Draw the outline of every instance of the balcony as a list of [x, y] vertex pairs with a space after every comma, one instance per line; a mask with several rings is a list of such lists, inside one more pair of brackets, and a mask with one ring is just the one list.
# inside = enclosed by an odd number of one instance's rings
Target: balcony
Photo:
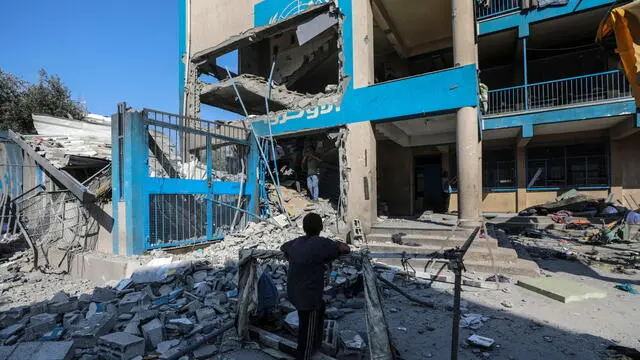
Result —
[[481, 0], [476, 2], [476, 15], [478, 20], [488, 19], [489, 18], [520, 10], [520, 0]]
[[508, 88], [492, 90], [488, 91], [488, 109], [485, 116], [490, 117], [512, 113], [524, 112], [593, 103], [611, 102], [632, 97], [631, 88], [624, 75], [620, 70], [606, 72], [556, 80], [517, 86]]

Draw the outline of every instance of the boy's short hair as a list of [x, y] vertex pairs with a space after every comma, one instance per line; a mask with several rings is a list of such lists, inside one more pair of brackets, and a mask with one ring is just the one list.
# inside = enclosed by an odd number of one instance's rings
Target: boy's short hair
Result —
[[323, 229], [323, 224], [321, 216], [316, 213], [309, 213], [304, 217], [303, 222], [303, 228], [307, 236], [318, 236]]

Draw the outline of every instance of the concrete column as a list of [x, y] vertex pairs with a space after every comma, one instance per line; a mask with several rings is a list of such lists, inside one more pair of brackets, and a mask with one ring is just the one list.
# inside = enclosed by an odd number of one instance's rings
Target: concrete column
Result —
[[187, 78], [184, 92], [186, 109], [184, 109], [184, 115], [188, 117], [196, 118], [200, 118], [201, 104], [200, 99], [200, 95], [202, 88], [202, 84], [198, 78], [198, 73], [195, 65], [188, 63], [187, 66]]
[[[458, 166], [458, 204], [459, 218], [470, 219], [480, 218], [482, 211], [482, 146], [479, 136], [478, 115], [476, 107], [465, 107], [458, 110], [457, 115], [457, 129], [456, 146]], [[475, 28], [476, 24], [473, 10], [474, 2], [466, 0], [452, 0], [454, 60], [456, 66], [462, 66], [477, 63], [477, 45], [475, 39]]]
[[347, 175], [348, 181], [347, 204], [347, 218], [349, 222], [356, 218], [360, 219], [364, 232], [369, 232], [371, 225], [376, 222], [377, 214], [377, 167], [376, 142], [373, 127], [371, 122], [362, 122], [348, 125], [348, 133], [345, 145], [346, 149], [348, 170]]
[[[364, 232], [369, 232], [371, 226], [377, 219], [377, 166], [376, 143], [373, 126], [370, 121], [347, 125], [348, 132], [345, 143], [347, 174], [347, 221], [351, 222], [355, 217], [361, 221]], [[353, 32], [353, 83], [355, 88], [365, 87], [374, 84], [373, 21], [373, 15], [370, 0], [352, 0], [352, 11], [354, 15], [351, 19]]]
[[517, 212], [521, 211], [527, 208], [526, 173], [526, 168], [525, 155], [526, 151], [524, 146], [517, 146], [516, 151], [517, 192]]

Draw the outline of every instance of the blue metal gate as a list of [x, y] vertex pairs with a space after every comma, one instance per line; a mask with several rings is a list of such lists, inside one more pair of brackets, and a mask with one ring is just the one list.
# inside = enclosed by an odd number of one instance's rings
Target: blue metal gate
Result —
[[114, 201], [117, 195], [120, 200], [114, 210], [114, 214], [124, 215], [125, 221], [117, 220], [119, 226], [126, 228], [115, 232], [121, 235], [114, 235], [114, 251], [122, 242], [122, 234], [126, 237], [126, 253], [139, 253], [150, 249], [190, 245], [201, 242], [222, 239], [226, 233], [245, 226], [256, 211], [255, 193], [258, 166], [250, 131], [242, 121], [237, 125], [219, 121], [207, 121], [146, 109], [141, 112], [125, 111], [121, 109], [113, 122]]

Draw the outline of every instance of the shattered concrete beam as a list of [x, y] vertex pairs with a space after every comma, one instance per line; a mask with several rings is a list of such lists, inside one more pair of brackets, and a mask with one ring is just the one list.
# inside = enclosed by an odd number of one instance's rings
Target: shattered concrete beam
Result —
[[307, 21], [329, 10], [334, 5], [330, 1], [329, 3], [315, 6], [311, 6], [299, 14], [273, 24], [256, 27], [248, 31], [230, 38], [218, 45], [201, 51], [194, 54], [192, 58], [192, 62], [197, 65], [201, 72], [214, 73], [216, 64], [216, 58], [230, 52], [250, 45], [261, 40], [295, 28], [302, 23]]
[[93, 202], [96, 200], [96, 196], [74, 178], [67, 173], [58, 169], [54, 166], [48, 160], [43, 157], [34, 149], [29, 145], [17, 134], [11, 130], [9, 130], [9, 138], [15, 142], [24, 151], [55, 180], [57, 181], [84, 203]]
[[34, 149], [29, 145], [23, 141], [19, 134], [9, 130], [9, 138], [15, 142], [19, 146], [40, 166], [41, 166], [50, 177], [68, 190], [83, 203], [83, 205], [89, 212], [92, 217], [103, 227], [110, 233], [113, 228], [113, 218], [95, 203], [97, 199], [94, 193], [93, 193], [69, 174], [56, 168], [53, 164], [43, 157]]
[[[234, 79], [237, 88], [250, 114], [266, 114], [264, 98], [267, 87], [267, 82], [264, 78], [248, 74], [242, 74]], [[200, 96], [200, 102], [240, 114], [244, 114], [230, 79], [227, 79], [214, 84], [208, 84], [204, 87]], [[314, 97], [291, 91], [282, 86], [272, 86], [270, 102], [270, 111], [278, 111], [288, 109], [302, 108], [311, 104]]]

